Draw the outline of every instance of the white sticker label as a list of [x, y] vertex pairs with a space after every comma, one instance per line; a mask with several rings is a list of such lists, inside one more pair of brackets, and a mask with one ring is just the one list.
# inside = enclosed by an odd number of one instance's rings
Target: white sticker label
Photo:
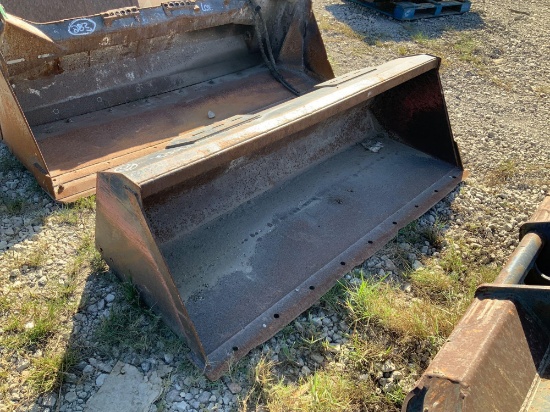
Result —
[[138, 166], [138, 164], [124, 164], [114, 169], [115, 172], [128, 172], [133, 170], [137, 168]]
[[96, 24], [93, 20], [87, 19], [76, 19], [71, 22], [68, 27], [68, 32], [72, 35], [86, 35], [90, 34], [94, 32], [96, 28]]

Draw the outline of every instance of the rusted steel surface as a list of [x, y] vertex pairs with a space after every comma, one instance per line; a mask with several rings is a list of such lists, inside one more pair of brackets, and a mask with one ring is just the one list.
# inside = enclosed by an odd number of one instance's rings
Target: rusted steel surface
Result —
[[[183, 2], [138, 1], [88, 2], [73, 0], [66, 2], [33, 1], [33, 8], [24, 0], [4, 3], [8, 14], [0, 15], [0, 65], [3, 77], [0, 83], [0, 126], [6, 143], [54, 199], [65, 202], [93, 193], [95, 189], [95, 173], [162, 149], [165, 143], [185, 132], [232, 116], [249, 114], [294, 97], [271, 74], [263, 63], [254, 15], [246, 0], [215, 0]], [[278, 61], [278, 70], [286, 81], [301, 93], [309, 92], [315, 84], [334, 78], [309, 1], [292, 2], [260, 0], [259, 4], [270, 35], [273, 54]], [[215, 108], [215, 118], [208, 118], [208, 112]]]
[[548, 229], [550, 221], [550, 197], [547, 197], [528, 223], [524, 224], [520, 230], [521, 242], [493, 284], [480, 286], [476, 292], [475, 300], [414, 388], [405, 399], [403, 410], [408, 412], [461, 411], [550, 411], [549, 351], [550, 341], [550, 289], [548, 276], [550, 267], [548, 263], [550, 236]]
[[[150, 306], [157, 308], [169, 325], [190, 343], [193, 361], [211, 378], [218, 379], [231, 361], [239, 359], [257, 345], [270, 338], [332, 287], [338, 278], [382, 247], [399, 229], [421, 215], [453, 189], [462, 180], [462, 165], [451, 132], [438, 75], [439, 60], [430, 56], [414, 56], [356, 72], [316, 85], [311, 92], [247, 116], [237, 116], [182, 134], [166, 144], [167, 148], [98, 174], [96, 243], [104, 258], [120, 277], [134, 281]], [[402, 124], [392, 123], [395, 110], [406, 112], [398, 118]], [[383, 146], [378, 153], [367, 149], [378, 141]], [[421, 97], [422, 105], [410, 97], [416, 93]], [[434, 127], [422, 127], [427, 118]]]

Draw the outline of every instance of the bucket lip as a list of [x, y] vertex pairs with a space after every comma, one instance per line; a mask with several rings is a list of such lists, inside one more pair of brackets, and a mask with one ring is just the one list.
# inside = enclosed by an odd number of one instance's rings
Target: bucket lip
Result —
[[[208, 163], [209, 169], [217, 167], [228, 160], [233, 151], [242, 152], [247, 145], [270, 144], [261, 138], [268, 134], [277, 135], [272, 139], [279, 140], [285, 137], [284, 129], [295, 131], [305, 129], [312, 120], [316, 124], [320, 117], [325, 117], [340, 113], [362, 102], [370, 99], [412, 78], [438, 68], [439, 59], [428, 55], [418, 55], [410, 57], [393, 60], [341, 83], [332, 85], [331, 81], [317, 85], [313, 91], [257, 113], [249, 122], [245, 122], [234, 128], [224, 128], [219, 126], [227, 120], [184, 134], [179, 139], [183, 139], [189, 134], [195, 134], [210, 128], [218, 128], [222, 130], [218, 133], [207, 133], [205, 138], [192, 144], [176, 147], [177, 139], [169, 144], [172, 148], [166, 149], [99, 173], [104, 174], [120, 173], [139, 186], [147, 196], [163, 190], [158, 186], [158, 180], [186, 169], [185, 179], [191, 179], [196, 175], [189, 170], [198, 164]], [[149, 187], [151, 182], [155, 182], [155, 188]]]

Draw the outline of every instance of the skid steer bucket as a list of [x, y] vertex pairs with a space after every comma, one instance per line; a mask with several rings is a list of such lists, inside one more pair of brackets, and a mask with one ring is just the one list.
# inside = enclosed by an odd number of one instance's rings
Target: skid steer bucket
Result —
[[4, 141], [54, 200], [69, 202], [95, 192], [95, 172], [116, 166], [161, 149], [178, 134], [237, 115], [253, 113], [309, 90], [316, 84], [334, 77], [308, 1], [259, 1], [257, 5], [250, 0], [161, 1], [157, 0], [66, 0], [62, 1], [4, 0], [0, 18], [0, 125]]
[[438, 74], [439, 59], [422, 55], [397, 60], [342, 76], [315, 86], [311, 92], [251, 114], [237, 116], [175, 137], [160, 151], [98, 174], [96, 244], [113, 271], [137, 285], [146, 301], [163, 315], [166, 322], [190, 344], [194, 361], [212, 379], [218, 378], [230, 361], [242, 357], [255, 346], [268, 339], [322, 296], [341, 276], [382, 247], [402, 227], [418, 217], [452, 190], [462, 178], [461, 160], [451, 134]]
[[406, 398], [402, 408], [403, 412], [492, 411], [550, 411], [550, 197], [547, 197], [529, 222], [520, 228], [520, 243], [493, 284], [482, 285], [477, 289], [474, 301], [416, 385]]

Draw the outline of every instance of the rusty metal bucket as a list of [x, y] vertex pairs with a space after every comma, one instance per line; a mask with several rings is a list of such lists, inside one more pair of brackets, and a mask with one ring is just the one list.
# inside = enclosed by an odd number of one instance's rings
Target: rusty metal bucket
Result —
[[169, 1], [147, 0], [71, 0], [59, 1], [3, 0], [0, 18], [0, 126], [4, 141], [56, 201], [69, 202], [95, 192], [95, 172], [113, 167], [162, 149], [179, 134], [241, 114], [250, 114], [310, 90], [316, 84], [333, 76], [309, 1], [259, 1], [257, 5], [250, 0]]
[[160, 151], [98, 174], [96, 245], [112, 269], [123, 279], [131, 279], [140, 289], [146, 302], [159, 311], [171, 328], [186, 339], [193, 352], [193, 360], [212, 379], [217, 379], [227, 366], [276, 333], [328, 291], [341, 276], [377, 251], [402, 227], [418, 217], [452, 190], [462, 179], [462, 165], [450, 129], [438, 73], [439, 59], [424, 55], [395, 60], [377, 67], [360, 70], [317, 85], [308, 93], [252, 114], [241, 115], [177, 136]]
[[547, 197], [529, 222], [520, 229], [520, 243], [493, 284], [481, 285], [476, 292], [475, 299], [440, 351], [405, 400], [402, 410], [407, 412], [488, 411], [550, 411], [550, 197]]

